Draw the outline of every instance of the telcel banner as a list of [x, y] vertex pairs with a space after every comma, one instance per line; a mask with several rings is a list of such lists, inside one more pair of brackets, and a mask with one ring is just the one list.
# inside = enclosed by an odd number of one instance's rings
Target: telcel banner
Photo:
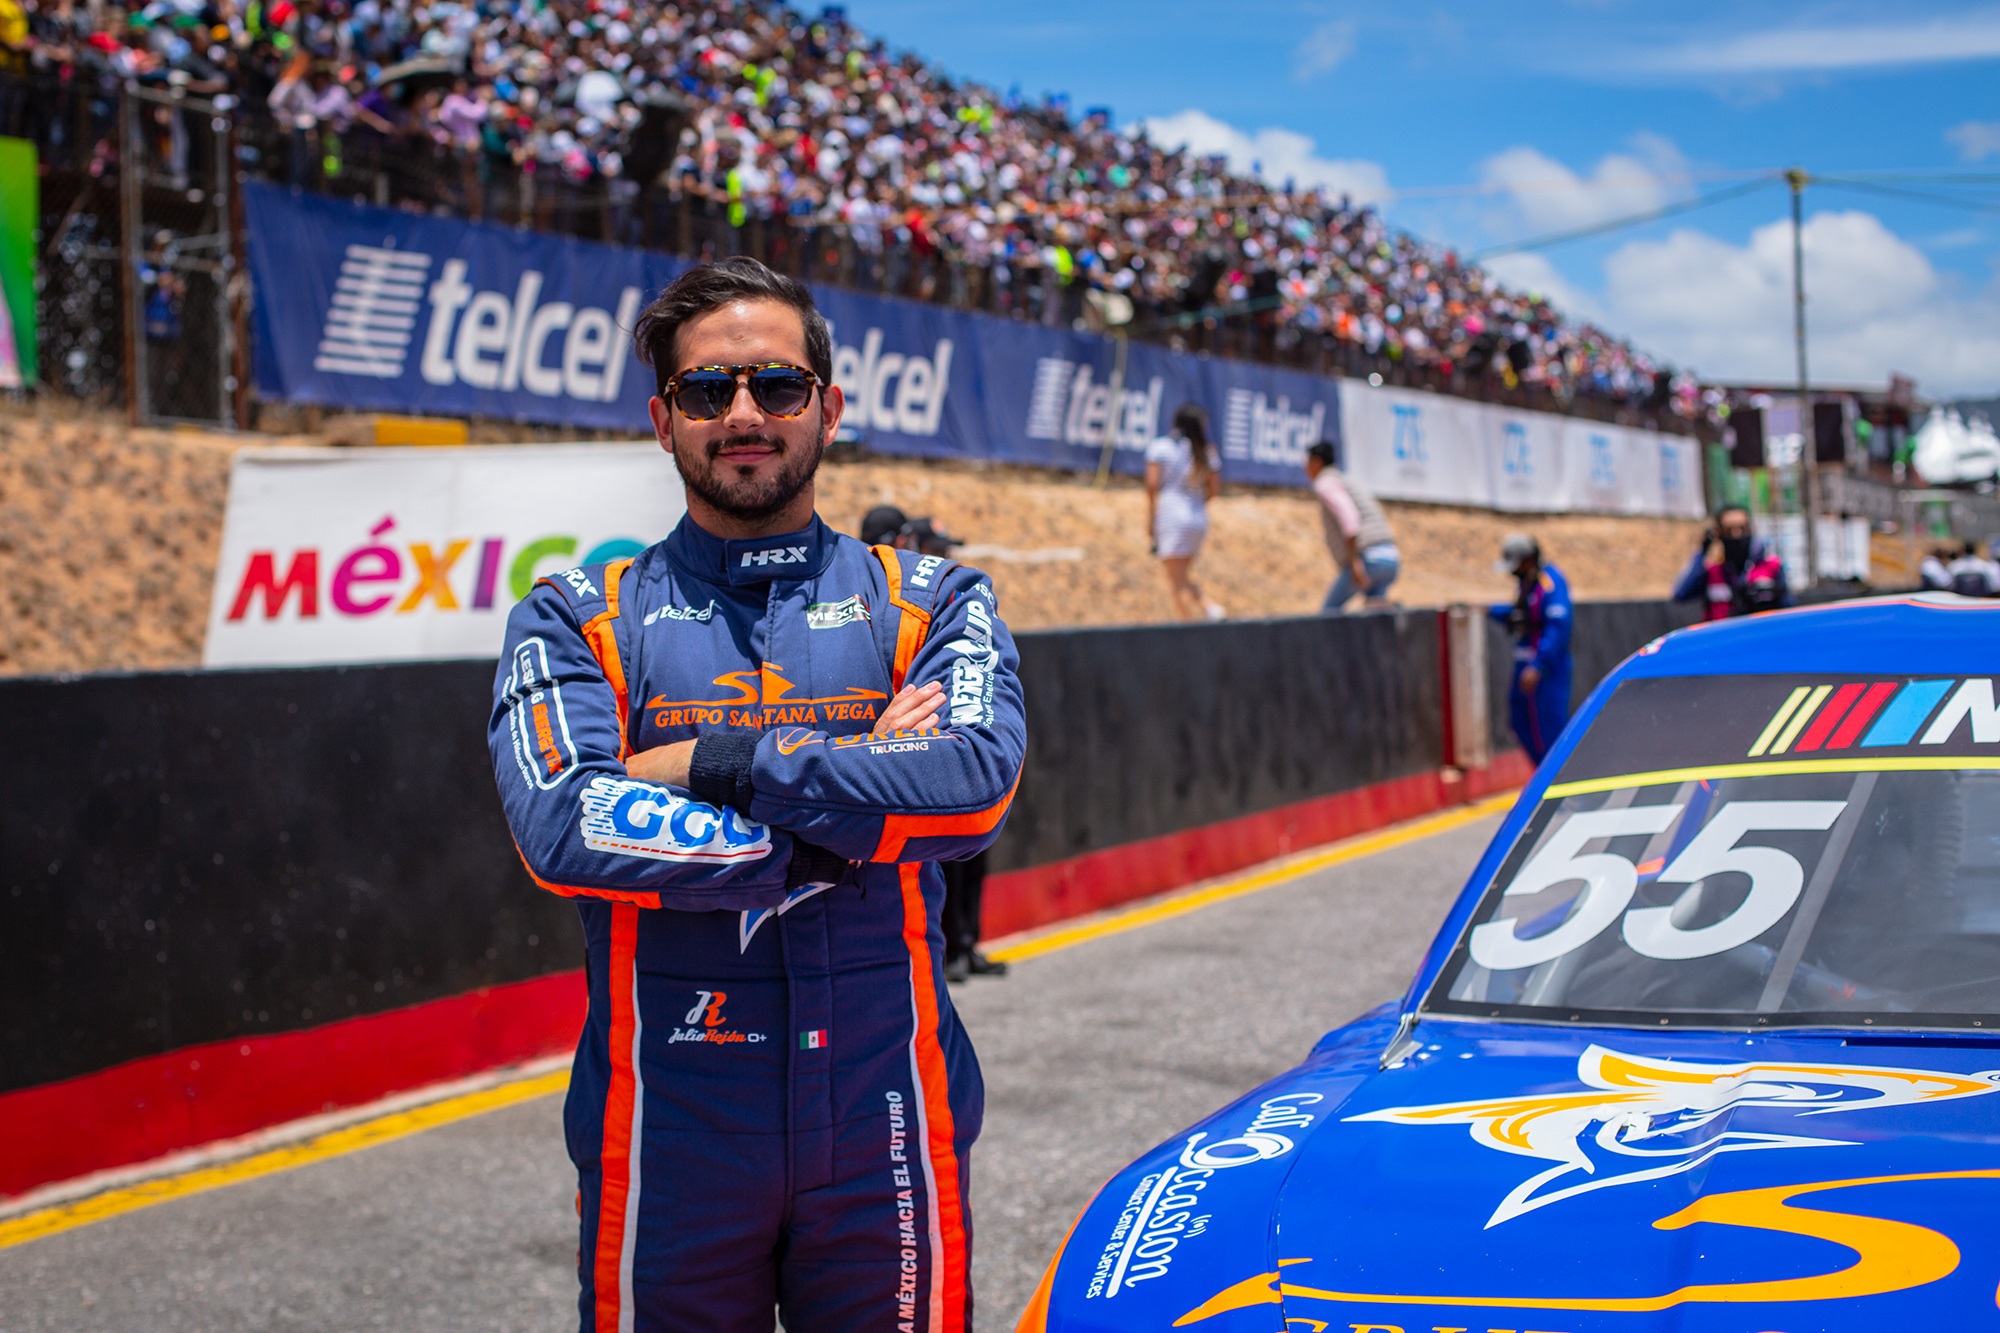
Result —
[[[846, 420], [880, 453], [983, 459], [1069, 470], [1095, 470], [1108, 446], [1115, 471], [1139, 472], [1145, 445], [1168, 430], [1175, 409], [1188, 401], [1206, 408], [1227, 481], [1304, 486], [1303, 452], [1318, 439], [1333, 441], [1355, 474], [1389, 497], [1514, 510], [1694, 515], [1702, 511], [1699, 457], [1692, 441], [1541, 413], [1511, 411], [1439, 395], [1384, 389], [1246, 362], [1191, 356], [1148, 344], [1130, 344], [1121, 369], [1116, 343], [1100, 336], [820, 286], [814, 294], [833, 331], [833, 372], [847, 399]], [[629, 333], [643, 304], [687, 265], [676, 258], [512, 229], [377, 209], [251, 183], [246, 188], [255, 294], [257, 384], [266, 396], [346, 407], [482, 417], [643, 431], [653, 378], [632, 353]]]
[[1340, 386], [1346, 468], [1383, 497], [1526, 512], [1571, 512], [1700, 517], [1705, 511], [1698, 444], [1692, 439], [1545, 413], [1515, 410], [1435, 394], [1371, 386], [1349, 380]]
[[641, 444], [576, 444], [448, 449], [297, 449], [243, 451], [235, 457], [204, 655], [208, 667], [498, 657], [507, 613], [541, 576], [635, 553], [665, 536], [686, 509], [681, 484], [670, 459], [651, 441]]
[[[290, 192], [255, 182], [246, 185], [255, 303], [257, 383], [268, 397], [344, 407], [643, 430], [654, 379], [631, 352], [630, 331], [645, 302], [688, 265], [676, 258], [483, 224], [425, 217]], [[1303, 485], [1303, 449], [1340, 431], [1335, 381], [1248, 363], [1204, 359], [1134, 344], [1120, 380], [1114, 342], [1101, 337], [821, 286], [814, 295], [833, 330], [835, 378], [847, 397], [846, 421], [884, 453], [980, 458], [1067, 469], [1094, 470], [1108, 442], [1118, 471], [1137, 472], [1145, 445], [1165, 431], [1183, 401], [1207, 408], [1229, 480]]]

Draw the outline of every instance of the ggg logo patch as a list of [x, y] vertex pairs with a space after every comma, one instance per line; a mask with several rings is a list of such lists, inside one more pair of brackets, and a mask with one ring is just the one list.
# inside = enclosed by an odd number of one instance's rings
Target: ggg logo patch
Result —
[[579, 826], [586, 846], [593, 850], [665, 861], [724, 864], [761, 859], [771, 851], [770, 829], [731, 810], [683, 798], [664, 788], [640, 781], [597, 776], [579, 793], [584, 812]]

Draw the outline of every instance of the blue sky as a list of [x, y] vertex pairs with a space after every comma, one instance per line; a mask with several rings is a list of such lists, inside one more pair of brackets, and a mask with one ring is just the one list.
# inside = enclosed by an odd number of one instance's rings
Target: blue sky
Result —
[[[1913, 374], [1928, 394], [2000, 392], [2000, 5], [1581, 0], [1471, 4], [1243, 0], [1227, 6], [1171, 0], [948, 6], [905, 0], [848, 0], [855, 22], [962, 75], [1029, 94], [1066, 91], [1077, 108], [1108, 104], [1121, 125], [1145, 122], [1159, 135], [1262, 163], [1267, 176], [1332, 183], [1381, 200], [1392, 224], [1473, 251], [1626, 215], [1724, 188], [1759, 170], [1797, 165], [1815, 173], [1992, 173], [1991, 184], [1873, 181], [1984, 206], [1958, 207], [1826, 185], [1807, 190], [1807, 271], [1815, 379], [1881, 384], [1892, 370]], [[1602, 238], [1492, 260], [1505, 278], [1543, 291], [1661, 355], [1720, 379], [1784, 378], [1791, 375], [1788, 200], [1775, 188]]]

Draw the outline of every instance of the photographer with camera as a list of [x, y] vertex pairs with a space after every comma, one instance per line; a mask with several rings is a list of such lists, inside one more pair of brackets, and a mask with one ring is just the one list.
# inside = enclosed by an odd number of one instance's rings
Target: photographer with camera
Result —
[[1792, 600], [1783, 563], [1773, 547], [1763, 539], [1752, 535], [1750, 514], [1744, 506], [1728, 505], [1719, 510], [1704, 535], [1702, 548], [1694, 554], [1673, 588], [1673, 601], [1703, 600], [1703, 620], [1713, 621], [1790, 606]]
[[1555, 566], [1544, 562], [1537, 540], [1528, 534], [1516, 532], [1505, 537], [1496, 571], [1511, 574], [1518, 584], [1515, 602], [1490, 607], [1492, 618], [1505, 625], [1517, 640], [1509, 697], [1510, 724], [1529, 758], [1539, 765], [1566, 723], [1569, 711], [1572, 669], [1570, 646], [1572, 630], [1572, 604], [1566, 579]]

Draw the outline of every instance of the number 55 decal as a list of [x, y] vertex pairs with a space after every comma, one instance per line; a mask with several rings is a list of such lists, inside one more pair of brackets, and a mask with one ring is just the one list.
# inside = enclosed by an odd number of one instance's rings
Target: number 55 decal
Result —
[[1515, 934], [1519, 919], [1508, 915], [1475, 928], [1468, 940], [1473, 961], [1492, 971], [1515, 970], [1551, 961], [1594, 939], [1623, 913], [1622, 936], [1635, 953], [1663, 960], [1682, 960], [1715, 955], [1755, 939], [1789, 912], [1801, 892], [1805, 875], [1797, 858], [1779, 848], [1735, 845], [1746, 832], [1829, 829], [1845, 808], [1846, 801], [1737, 801], [1724, 805], [1658, 877], [1660, 882], [1694, 884], [1720, 874], [1737, 871], [1750, 879], [1750, 890], [1735, 911], [1708, 926], [1690, 930], [1675, 923], [1675, 914], [1697, 888], [1690, 888], [1675, 904], [1626, 910], [1637, 888], [1637, 867], [1623, 856], [1608, 852], [1586, 853], [1582, 849], [1597, 839], [1664, 832], [1679, 818], [1685, 806], [1676, 804], [1584, 812], [1570, 816], [1526, 863], [1501, 896], [1505, 899], [1530, 896], [1579, 880], [1586, 886], [1566, 920], [1548, 933], [1525, 939]]

